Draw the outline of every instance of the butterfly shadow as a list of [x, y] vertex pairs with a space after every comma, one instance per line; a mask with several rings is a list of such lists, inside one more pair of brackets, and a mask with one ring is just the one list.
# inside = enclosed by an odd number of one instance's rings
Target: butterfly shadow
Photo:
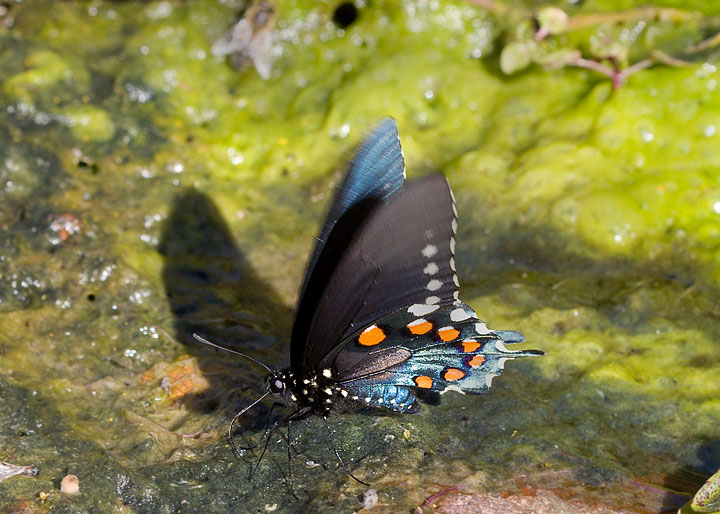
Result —
[[246, 400], [249, 395], [243, 391], [252, 389], [257, 392], [264, 376], [264, 370], [240, 357], [204, 345], [192, 338], [194, 333], [226, 348], [245, 353], [261, 361], [277, 363], [285, 352], [283, 342], [290, 330], [293, 312], [267, 282], [259, 277], [237, 245], [219, 210], [207, 195], [190, 188], [176, 195], [170, 214], [163, 227], [159, 250], [164, 259], [162, 277], [173, 320], [174, 338], [186, 346], [188, 354], [196, 358], [199, 373], [209, 386], [202, 391], [185, 395], [182, 399], [190, 409], [202, 412], [226, 410], [231, 417], [240, 406], [236, 397]]

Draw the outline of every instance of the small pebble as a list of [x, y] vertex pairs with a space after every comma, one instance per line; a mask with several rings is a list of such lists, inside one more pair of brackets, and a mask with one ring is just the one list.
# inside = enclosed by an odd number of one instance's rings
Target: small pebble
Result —
[[364, 493], [362, 502], [364, 510], [370, 510], [375, 507], [378, 502], [378, 496], [376, 490], [370, 489]]
[[71, 474], [67, 474], [62, 480], [60, 486], [60, 491], [65, 494], [73, 495], [79, 493], [79, 480], [77, 476]]

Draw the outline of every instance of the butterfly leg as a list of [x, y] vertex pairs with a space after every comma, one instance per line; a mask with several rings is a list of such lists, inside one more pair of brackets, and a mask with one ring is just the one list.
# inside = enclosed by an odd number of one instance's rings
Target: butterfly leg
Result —
[[352, 472], [347, 468], [339, 453], [335, 444], [334, 437], [331, 429], [329, 425], [328, 418], [325, 416], [323, 416], [330, 438], [331, 445], [336, 456], [342, 467], [347, 474], [355, 480], [363, 485], [370, 486], [370, 484], [363, 481], [354, 476]]
[[264, 433], [268, 435], [265, 437], [265, 442], [261, 453], [256, 464], [250, 474], [251, 478], [257, 470], [265, 454], [269, 444], [269, 442], [275, 430], [276, 430], [280, 423], [287, 421], [288, 417], [286, 417], [272, 423], [269, 427]]
[[292, 419], [289, 419], [287, 423], [287, 446], [288, 468], [288, 483], [291, 493], [295, 499], [299, 500], [299, 499], [294, 490], [293, 481], [292, 465], [291, 460], [292, 460], [291, 453], [292, 442], [291, 437], [291, 429], [293, 421]]
[[[251, 477], [258, 468], [267, 449], [271, 438], [278, 426], [284, 423], [288, 423], [288, 425], [293, 421], [307, 417], [308, 409], [300, 409], [272, 423], [266, 431], [267, 436], [266, 437], [262, 452], [255, 466], [250, 475]], [[289, 437], [288, 439], [288, 445], [289, 443]]]

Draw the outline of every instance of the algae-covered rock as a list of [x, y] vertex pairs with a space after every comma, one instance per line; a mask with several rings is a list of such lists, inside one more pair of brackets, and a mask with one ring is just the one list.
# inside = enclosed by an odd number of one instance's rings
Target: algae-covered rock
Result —
[[58, 118], [61, 123], [69, 127], [73, 135], [77, 140], [81, 141], [104, 142], [110, 140], [115, 134], [116, 130], [109, 113], [104, 110], [91, 105], [84, 105], [76, 107], [64, 109], [58, 113]]
[[[0, 2], [0, 372], [0, 462], [38, 465], [40, 475], [3, 480], [0, 508], [100, 512], [332, 512], [357, 510], [367, 488], [347, 477], [335, 457], [322, 419], [292, 425], [290, 463], [283, 430], [263, 432], [284, 414], [263, 402], [236, 421], [237, 459], [225, 438], [228, 420], [262, 393], [263, 368], [195, 342], [193, 332], [273, 366], [286, 365], [294, 300], [325, 209], [355, 145], [379, 117], [394, 116], [399, 128], [409, 180], [442, 171], [454, 187], [459, 213], [457, 263], [463, 297], [492, 328], [522, 331], [531, 345], [548, 353], [541, 360], [508, 363], [503, 379], [484, 397], [449, 395], [427, 399], [418, 415], [398, 416], [372, 412], [330, 416], [335, 444], [347, 467], [376, 490], [378, 513], [489, 499], [496, 503], [643, 512], [676, 511], [701, 485], [673, 482], [687, 468], [706, 478], [720, 466], [718, 288], [720, 284], [720, 108], [716, 46], [719, 8], [714, 2], [665, 0], [649, 6], [628, 0], [571, 3], [388, 0], [348, 2], [277, 0], [269, 41], [270, 70], [236, 69], [210, 49], [247, 12], [245, 1], [55, 2]], [[73, 497], [60, 494], [59, 483], [72, 472], [83, 485]], [[576, 496], [570, 504], [560, 494], [564, 487]]]

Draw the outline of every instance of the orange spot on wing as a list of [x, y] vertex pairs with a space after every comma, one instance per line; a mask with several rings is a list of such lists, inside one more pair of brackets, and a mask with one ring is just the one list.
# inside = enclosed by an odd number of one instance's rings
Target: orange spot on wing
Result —
[[442, 341], [447, 342], [452, 341], [458, 337], [460, 333], [459, 331], [451, 327], [446, 327], [438, 330], [438, 335]]
[[455, 368], [447, 368], [443, 373], [443, 378], [448, 381], [454, 381], [459, 380], [465, 377], [466, 373], [459, 369]]
[[359, 336], [358, 341], [361, 345], [366, 346], [373, 346], [378, 344], [384, 340], [386, 336], [382, 329], [375, 325], [372, 325], [364, 330]]
[[462, 349], [462, 351], [466, 353], [470, 353], [474, 352], [479, 349], [482, 345], [476, 341], [472, 340], [461, 341]]
[[423, 319], [420, 319], [407, 325], [408, 330], [415, 335], [421, 335], [426, 333], [433, 329], [433, 324]]
[[433, 380], [431, 377], [425, 376], [418, 376], [413, 379], [419, 388], [430, 389], [433, 385]]
[[469, 360], [467, 362], [468, 365], [473, 368], [481, 366], [486, 360], [483, 356], [479, 355], [475, 355]]

